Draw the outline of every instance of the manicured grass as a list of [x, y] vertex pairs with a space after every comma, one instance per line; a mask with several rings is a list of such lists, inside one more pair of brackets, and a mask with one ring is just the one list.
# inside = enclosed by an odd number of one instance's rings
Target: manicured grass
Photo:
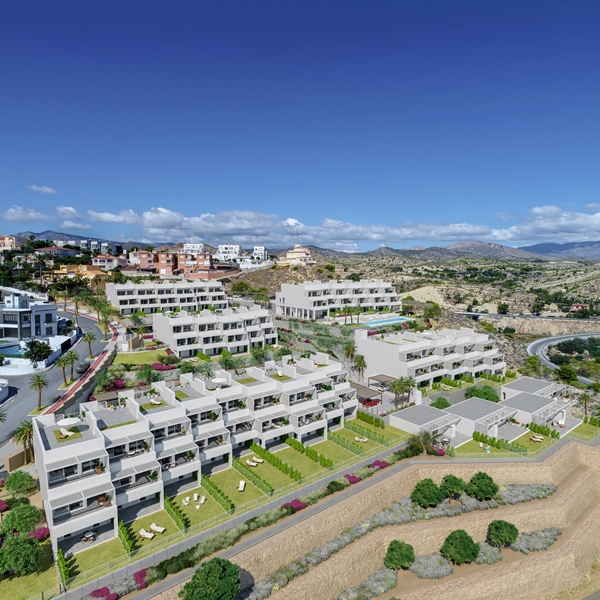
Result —
[[372, 450], [373, 448], [382, 449], [385, 447], [370, 440], [366, 442], [357, 442], [354, 437], [360, 437], [355, 433], [345, 428], [341, 428], [334, 431], [333, 433], [347, 441], [352, 443], [366, 451]]
[[[29, 575], [4, 579], [0, 583], [0, 597], [12, 600], [28, 600], [33, 595], [43, 590], [48, 592], [52, 591], [54, 595], [58, 595], [58, 584], [55, 567], [54, 566], [50, 541], [49, 539], [42, 543], [43, 549], [43, 553], [38, 564], [38, 571]], [[44, 597], [50, 597], [48, 593]]]
[[277, 452], [274, 455], [300, 471], [304, 476], [308, 476], [318, 472], [327, 471], [323, 466], [290, 447]]
[[239, 384], [244, 385], [251, 383], [259, 381], [258, 380], [252, 377], [245, 377], [247, 378], [238, 379], [235, 381]]
[[189, 396], [189, 395], [184, 392], [180, 390], [175, 390], [175, 397], [180, 400], [184, 400], [190, 397]]
[[251, 458], [251, 454], [240, 459], [243, 464], [249, 469], [254, 472], [263, 479], [275, 489], [281, 488], [294, 483], [294, 480], [290, 477], [277, 469], [272, 465], [266, 462], [260, 463], [255, 467], [250, 467], [244, 464], [248, 458]]
[[61, 434], [59, 430], [54, 430], [54, 434], [56, 439], [60, 444], [60, 442], [71, 441], [77, 439], [82, 438], [82, 434], [77, 427], [70, 427], [66, 430], [74, 434], [64, 438], [59, 437]]
[[[177, 495], [173, 500], [187, 517], [191, 526], [211, 518], [217, 515], [226, 514], [223, 509], [208, 493], [204, 488], [199, 487], [192, 490]], [[193, 502], [194, 493], [198, 493], [198, 498], [206, 497], [205, 503], [201, 505], [199, 509], [195, 509], [198, 502]], [[182, 505], [182, 499], [189, 496], [191, 498], [189, 506]]]
[[357, 419], [353, 419], [349, 422], [368, 430], [385, 438], [389, 442], [400, 442], [409, 438], [411, 434], [392, 426], [386, 425], [385, 429], [382, 429], [373, 425]]
[[145, 403], [140, 405], [140, 409], [146, 411], [146, 412], [151, 411], [154, 409], [160, 408], [167, 405], [166, 401], [160, 400], [160, 404]]
[[101, 430], [105, 430], [112, 429], [123, 426], [135, 423], [137, 422], [134, 420], [130, 420], [132, 421], [127, 421], [122, 423], [116, 424], [106, 427], [100, 427]]
[[[262, 492], [242, 476], [242, 475], [232, 468], [230, 468], [214, 474], [210, 476], [210, 480], [216, 484], [230, 499], [236, 505], [240, 506], [255, 499], [260, 498], [265, 500], [268, 498]], [[241, 492], [237, 490], [241, 480], [246, 481], [245, 491]]]
[[[497, 455], [495, 456], [502, 455], [506, 456], [512, 454], [508, 451], [503, 449], [499, 449], [491, 446], [489, 448], [490, 452], [486, 453], [483, 447], [479, 447], [479, 441], [471, 440], [456, 449], [457, 455], [464, 454], [486, 454], [490, 456]], [[487, 444], [483, 444], [484, 448]]]
[[[133, 523], [129, 524], [133, 533], [137, 539], [136, 543], [138, 548], [147, 546], [160, 539], [161, 536], [168, 536], [180, 531], [171, 519], [166, 511], [162, 510], [135, 520]], [[152, 522], [159, 526], [166, 528], [165, 532], [156, 534], [152, 540], [139, 537], [139, 531], [143, 528], [148, 532], [152, 532], [150, 526]]]
[[64, 383], [59, 386], [58, 390], [66, 390], [70, 388], [75, 382], [76, 380], [73, 379], [69, 379], [67, 384], [65, 387]]
[[[94, 547], [75, 554], [72, 560], [73, 566], [71, 573], [72, 577], [78, 575], [83, 574], [87, 571], [94, 569], [106, 563], [121, 557], [127, 556], [120, 540], [116, 538], [98, 545]], [[68, 561], [69, 567], [72, 563]]]
[[38, 411], [37, 406], [35, 409], [28, 413], [28, 416], [35, 416], [40, 414], [49, 407], [47, 406], [41, 406], [43, 407], [39, 410]]
[[[525, 447], [529, 451], [535, 452], [541, 448], [546, 446], [550, 442], [554, 442], [558, 440], [549, 436], [538, 434], [529, 431], [519, 438], [518, 438], [513, 442]], [[534, 442], [530, 439], [533, 435], [543, 438], [543, 441], [539, 442]]]
[[600, 433], [600, 428], [596, 426], [592, 425], [588, 423], [582, 423], [570, 432], [571, 433], [577, 434], [585, 436], [591, 436], [596, 435]]
[[333, 460], [335, 465], [350, 459], [357, 459], [356, 455], [329, 441], [324, 441], [312, 446], [311, 447], [328, 458]]
[[145, 351], [129, 353], [119, 353], [118, 352], [112, 364], [130, 364], [139, 365], [152, 364], [158, 362], [160, 357], [168, 356], [165, 350], [154, 350], [152, 351]]
[[278, 381], [287, 381], [292, 379], [292, 378], [286, 375], [282, 375], [280, 376], [277, 374], [272, 374], [268, 376]]

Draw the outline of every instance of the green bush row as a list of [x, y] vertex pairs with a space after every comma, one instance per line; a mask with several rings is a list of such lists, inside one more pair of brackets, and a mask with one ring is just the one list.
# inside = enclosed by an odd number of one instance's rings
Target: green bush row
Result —
[[506, 378], [507, 377], [483, 372], [479, 376], [483, 379], [496, 382], [501, 383], [505, 382]]
[[235, 506], [228, 496], [215, 484], [207, 477], [202, 474], [201, 481], [202, 485], [212, 497], [216, 500], [218, 504], [228, 512], [233, 513]]
[[56, 556], [56, 562], [60, 577], [64, 586], [70, 577], [70, 570], [65, 557], [63, 550], [58, 548]]
[[468, 495], [481, 501], [493, 498], [498, 491], [499, 487], [490, 476], [483, 472], [477, 472], [470, 480], [468, 484], [462, 479], [451, 474], [445, 476], [442, 481], [439, 487], [429, 478], [421, 480], [417, 483], [410, 495], [412, 501], [423, 508], [435, 507], [446, 498], [456, 498], [465, 491]]
[[252, 471], [248, 468], [238, 459], [234, 457], [232, 464], [235, 469], [242, 475], [248, 479], [249, 481], [266, 494], [270, 496], [272, 495], [274, 489], [269, 483], [256, 473]]
[[334, 464], [333, 460], [321, 454], [312, 448], [303, 444], [294, 438], [288, 436], [285, 441], [291, 447], [295, 450], [306, 455], [310, 459], [324, 467], [329, 469], [333, 468]]
[[118, 532], [119, 538], [127, 554], [131, 554], [135, 548], [135, 541], [129, 530], [125, 525], [121, 519], [119, 519], [118, 524]]
[[473, 434], [473, 439], [477, 441], [499, 449], [505, 449], [512, 452], [519, 453], [526, 453], [528, 452], [527, 448], [519, 444], [514, 443], [502, 438], [498, 439], [476, 431]]
[[543, 435], [550, 436], [553, 438], [557, 439], [560, 437], [560, 433], [558, 431], [554, 430], [547, 426], [542, 426], [535, 423], [530, 423], [529, 426], [530, 431]]
[[383, 419], [378, 418], [371, 414], [360, 411], [357, 411], [357, 416], [356, 414], [357, 419], [385, 430], [385, 423]]
[[591, 417], [585, 416], [583, 421], [585, 424], [589, 424], [593, 426], [600, 427], [600, 419], [596, 417]]
[[165, 495], [164, 502], [164, 506], [166, 511], [181, 531], [185, 531], [188, 526], [188, 519], [180, 508], [172, 499]]
[[283, 473], [288, 475], [296, 481], [301, 481], [303, 476], [301, 472], [283, 461], [261, 446], [253, 442], [249, 446], [251, 450]]

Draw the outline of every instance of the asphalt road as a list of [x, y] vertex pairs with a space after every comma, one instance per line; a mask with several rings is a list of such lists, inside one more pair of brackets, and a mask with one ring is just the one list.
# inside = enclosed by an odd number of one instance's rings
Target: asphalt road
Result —
[[[37, 408], [37, 392], [30, 390], [28, 386], [31, 374], [1, 377], [9, 381], [11, 395], [8, 400], [3, 403], [2, 407], [7, 413], [6, 423], [0, 425], [0, 449], [9, 441], [16, 426], [23, 420], [28, 418], [28, 413]], [[42, 405], [48, 405], [59, 396], [63, 396], [64, 392], [57, 389], [63, 384], [62, 370], [54, 365], [43, 373], [49, 381], [49, 387], [42, 391]], [[103, 335], [95, 321], [86, 317], [79, 316], [78, 320], [83, 332], [91, 330], [95, 333], [97, 340], [91, 344], [94, 356], [98, 355], [105, 347], [107, 343], [102, 341]], [[81, 339], [72, 349], [80, 356], [80, 362], [84, 362], [88, 355], [88, 344]], [[59, 312], [60, 316], [74, 320], [74, 314]], [[73, 377], [77, 379], [81, 376], [75, 373]], [[67, 379], [70, 373], [67, 369]]]
[[[584, 338], [600, 336], [600, 333], [587, 333], [585, 334], [574, 334], [564, 335], [540, 339], [533, 342], [526, 348], [529, 355], [538, 356], [543, 365], [553, 370], [559, 367], [546, 358], [546, 348], [550, 345], [558, 343], [558, 342], [575, 338]], [[587, 385], [595, 381], [584, 377], [578, 377], [578, 380], [582, 383]]]

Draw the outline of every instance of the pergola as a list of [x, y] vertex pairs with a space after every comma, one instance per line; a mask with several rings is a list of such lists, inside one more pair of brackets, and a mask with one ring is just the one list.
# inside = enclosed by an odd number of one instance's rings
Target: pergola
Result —
[[381, 402], [382, 400], [382, 392], [351, 382], [350, 385], [356, 390], [359, 401], [364, 402], [370, 402], [371, 398], [378, 397], [378, 401]]
[[396, 378], [383, 374], [379, 374], [379, 375], [368, 377], [367, 383], [370, 385], [370, 381], [373, 380], [378, 383], [382, 386], [386, 386], [389, 382], [394, 381]]

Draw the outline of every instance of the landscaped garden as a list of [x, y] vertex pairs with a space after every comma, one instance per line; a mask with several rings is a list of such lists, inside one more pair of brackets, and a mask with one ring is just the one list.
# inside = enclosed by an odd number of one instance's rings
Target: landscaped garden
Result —
[[344, 427], [334, 431], [333, 433], [343, 439], [359, 447], [365, 451], [371, 451], [377, 449], [383, 450], [385, 448], [369, 439], [365, 442], [357, 442], [355, 438], [360, 436], [356, 433], [349, 430]]
[[[266, 461], [258, 463], [256, 467], [247, 467], [253, 472], [264, 480], [274, 489], [282, 488], [294, 483], [294, 480], [288, 475], [282, 472]], [[248, 455], [241, 459], [242, 464], [245, 464], [245, 460], [252, 455]]]
[[[203, 487], [198, 487], [187, 492], [183, 492], [174, 497], [173, 500], [187, 518], [190, 524], [193, 525], [209, 520], [218, 515], [225, 514], [224, 510]], [[190, 503], [186, 507], [181, 501], [187, 497], [190, 497]], [[198, 510], [195, 506], [199, 505], [199, 501], [203, 496], [205, 500]], [[193, 500], [195, 494], [198, 494], [198, 501]]]
[[117, 353], [113, 362], [114, 365], [122, 364], [143, 365], [149, 365], [160, 362], [160, 358], [168, 356], [166, 350], [151, 350], [146, 351], [123, 353]]
[[[469, 441], [455, 449], [457, 457], [464, 455], [474, 454], [483, 455], [487, 454], [492, 457], [497, 457], [501, 456], [505, 457], [510, 456], [519, 456], [507, 450], [498, 448], [473, 440], [469, 440]], [[484, 449], [488, 448], [489, 452]]]
[[409, 433], [395, 427], [388, 425], [383, 429], [367, 422], [356, 419], [349, 420], [349, 422], [368, 430], [376, 434], [385, 438], [388, 442], [399, 443], [406, 440], [410, 435]]
[[[142, 548], [156, 542], [154, 540], [160, 540], [161, 536], [169, 536], [179, 531], [177, 527], [165, 510], [163, 510], [140, 517], [128, 525], [136, 539], [136, 548]], [[150, 526], [153, 523], [160, 527], [165, 527], [164, 533], [156, 533], [153, 539], [148, 539], [139, 535], [139, 532], [143, 529], [147, 532], [154, 533]]]
[[[231, 467], [227, 469], [213, 474], [208, 479], [213, 483], [237, 506], [241, 505], [260, 498], [266, 500], [266, 496], [255, 486], [251, 483], [237, 471]], [[242, 479], [246, 482], [244, 491], [239, 491], [239, 484]]]
[[[530, 452], [534, 452], [538, 451], [542, 448], [544, 448], [550, 443], [558, 440], [548, 435], [544, 435], [535, 433], [528, 431], [527, 433], [513, 441], [518, 444], [526, 448]], [[534, 436], [541, 441], [536, 442], [531, 438]]]
[[316, 451], [333, 460], [334, 465], [344, 462], [351, 459], [356, 459], [356, 455], [336, 444], [328, 440], [312, 445]]
[[286, 448], [275, 453], [276, 456], [288, 464], [301, 472], [304, 477], [310, 476], [320, 471], [324, 471], [324, 467], [319, 463], [312, 460], [305, 455], [300, 453], [292, 448]]

